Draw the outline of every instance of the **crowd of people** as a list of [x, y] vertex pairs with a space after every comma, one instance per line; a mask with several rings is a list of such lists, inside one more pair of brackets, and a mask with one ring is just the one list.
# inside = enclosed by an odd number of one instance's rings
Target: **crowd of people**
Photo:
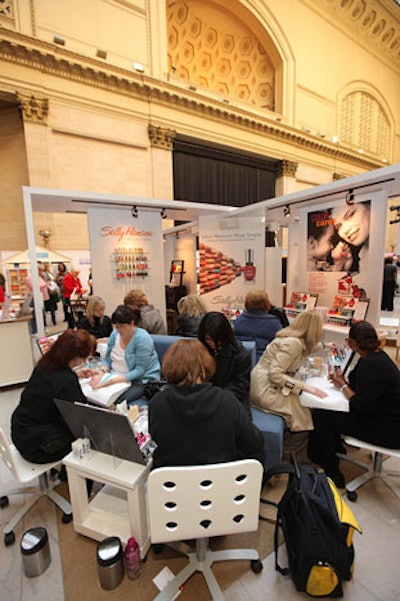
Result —
[[[164, 385], [149, 401], [149, 432], [157, 445], [154, 457], [154, 466], [212, 463], [252, 457], [264, 461], [263, 437], [252, 421], [251, 407], [281, 416], [285, 423], [283, 461], [289, 461], [293, 450], [300, 461], [317, 463], [341, 488], [345, 484], [336, 453], [341, 445], [341, 436], [348, 434], [379, 445], [400, 448], [400, 370], [381, 347], [375, 328], [367, 322], [354, 323], [349, 332], [349, 346], [358, 355], [358, 362], [345, 379], [340, 373], [331, 373], [330, 380], [348, 400], [349, 412], [309, 409], [301, 404], [301, 394], [305, 392], [323, 401], [327, 393], [301, 377], [299, 371], [309, 356], [323, 348], [323, 322], [320, 314], [313, 310], [302, 311], [290, 325], [283, 310], [273, 306], [265, 291], [252, 289], [245, 295], [245, 309], [233, 324], [220, 311], [209, 311], [200, 296], [189, 294], [178, 302], [177, 333], [181, 338], [167, 349], [161, 366], [151, 334], [167, 334], [162, 315], [141, 290], [131, 290], [108, 317], [104, 300], [95, 294], [89, 297], [85, 313], [76, 324], [69, 321], [68, 303], [72, 293], [83, 290], [77, 269], [60, 264], [56, 277], [47, 280], [45, 267], [39, 265], [39, 284], [45, 303], [50, 297], [50, 281], [56, 281], [59, 296], [67, 310], [68, 328], [39, 361], [22, 393], [20, 402], [12, 417], [12, 439], [23, 456], [30, 461], [41, 463], [57, 460], [70, 450], [72, 436], [53, 402], [54, 397], [72, 401], [86, 401], [79, 384], [79, 377], [88, 377], [94, 390], [122, 382], [130, 385], [115, 402], [127, 401], [128, 407], [144, 397], [146, 384], [164, 379]], [[96, 346], [100, 340], [107, 343], [106, 353], [94, 368], [88, 360], [96, 351]], [[257, 360], [255, 366], [243, 343], [247, 339], [256, 343]]]

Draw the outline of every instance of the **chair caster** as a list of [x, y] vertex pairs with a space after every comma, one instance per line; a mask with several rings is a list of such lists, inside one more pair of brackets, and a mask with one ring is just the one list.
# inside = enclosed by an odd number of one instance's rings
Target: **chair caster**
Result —
[[256, 574], [260, 573], [263, 569], [263, 565], [260, 559], [256, 559], [258, 560], [251, 560], [251, 567], [252, 571]]
[[152, 549], [155, 554], [161, 554], [164, 548], [164, 544], [162, 543], [155, 543], [157, 544], [152, 544]]
[[71, 522], [73, 518], [73, 514], [72, 513], [66, 514], [68, 513], [63, 513], [62, 518], [62, 523], [66, 524]]
[[1, 496], [0, 499], [0, 507], [3, 508], [7, 507], [9, 504], [9, 500], [7, 496]]
[[358, 497], [358, 493], [355, 491], [348, 491], [347, 489], [346, 493], [346, 497], [347, 497], [349, 501], [354, 502], [356, 502]]
[[15, 535], [13, 531], [9, 532], [4, 535], [4, 542], [5, 546], [11, 546], [15, 541]]

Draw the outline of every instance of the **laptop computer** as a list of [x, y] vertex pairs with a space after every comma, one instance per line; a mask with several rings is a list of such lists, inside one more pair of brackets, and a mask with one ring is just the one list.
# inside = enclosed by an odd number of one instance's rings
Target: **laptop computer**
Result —
[[55, 404], [75, 438], [86, 437], [90, 439], [91, 448], [101, 452], [143, 465], [147, 464], [148, 458], [144, 456], [138, 445], [131, 422], [127, 415], [122, 414], [99, 407], [78, 402], [73, 403], [59, 399], [54, 399]]

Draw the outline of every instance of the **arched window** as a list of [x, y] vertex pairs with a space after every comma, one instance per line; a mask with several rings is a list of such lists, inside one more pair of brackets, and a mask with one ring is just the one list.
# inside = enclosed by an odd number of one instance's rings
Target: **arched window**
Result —
[[361, 90], [356, 90], [344, 96], [340, 105], [340, 140], [362, 150], [376, 155], [381, 158], [389, 158], [391, 153], [391, 127], [389, 119], [384, 109], [378, 100], [371, 93]]

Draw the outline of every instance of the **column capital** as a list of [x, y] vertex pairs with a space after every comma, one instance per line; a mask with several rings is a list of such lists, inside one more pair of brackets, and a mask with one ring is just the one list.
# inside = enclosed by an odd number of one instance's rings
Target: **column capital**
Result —
[[285, 176], [291, 176], [295, 178], [298, 167], [298, 162], [287, 160], [282, 160], [277, 163], [276, 173], [278, 177]]
[[173, 146], [173, 141], [176, 135], [176, 131], [170, 129], [159, 127], [154, 126], [149, 123], [148, 129], [148, 133], [151, 145], [151, 146], [165, 149], [172, 150]]
[[47, 121], [49, 102], [47, 98], [39, 98], [32, 95], [28, 95], [18, 92], [17, 91], [16, 96], [20, 107], [23, 120], [47, 125]]

